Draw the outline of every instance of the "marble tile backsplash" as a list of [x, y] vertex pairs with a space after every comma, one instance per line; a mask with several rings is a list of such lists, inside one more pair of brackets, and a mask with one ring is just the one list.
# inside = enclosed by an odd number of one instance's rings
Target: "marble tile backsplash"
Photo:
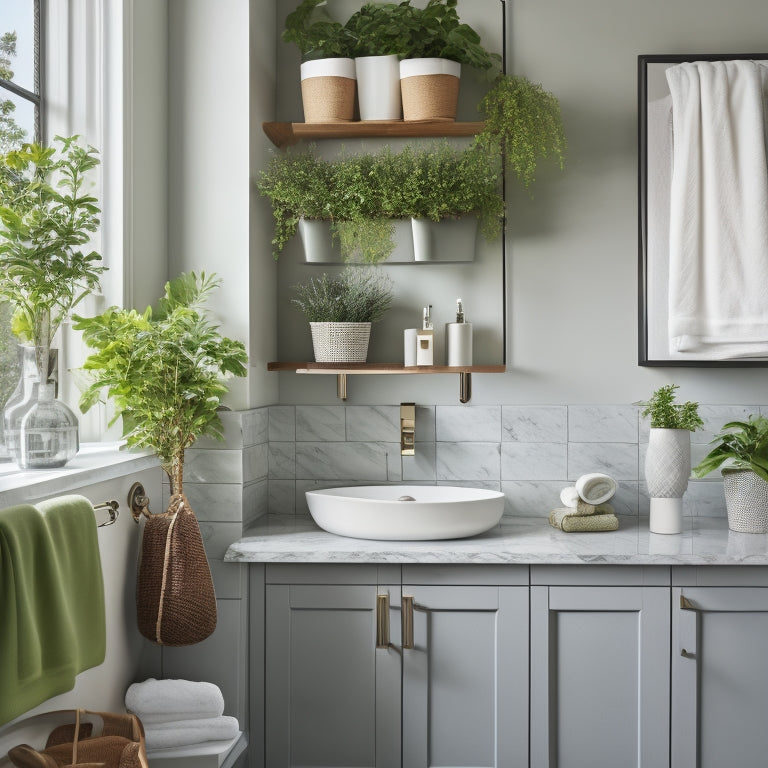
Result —
[[[545, 516], [559, 503], [560, 490], [586, 472], [606, 472], [617, 480], [619, 487], [612, 504], [621, 515], [648, 514], [649, 504], [643, 469], [650, 427], [635, 405], [522, 406], [512, 405], [451, 406], [416, 406], [416, 456], [401, 458], [399, 450], [399, 405], [353, 406], [278, 406], [265, 408], [268, 413], [268, 510], [280, 514], [307, 514], [304, 491], [331, 486], [396, 482], [466, 485], [504, 491], [506, 498], [505, 515]], [[709, 451], [708, 443], [727, 421], [746, 418], [750, 413], [768, 413], [768, 406], [707, 406], [699, 408], [706, 427], [692, 435], [692, 460], [695, 465]], [[690, 480], [683, 508], [688, 515], [725, 516], [725, 504], [719, 472], [703, 480]]]

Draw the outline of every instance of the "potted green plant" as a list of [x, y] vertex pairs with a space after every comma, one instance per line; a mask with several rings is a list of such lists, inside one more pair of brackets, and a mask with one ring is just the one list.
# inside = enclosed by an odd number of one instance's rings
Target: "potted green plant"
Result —
[[458, 150], [450, 147], [447, 142], [439, 142], [421, 149], [406, 148], [396, 155], [388, 155], [386, 149], [381, 155], [379, 166], [384, 174], [391, 172], [390, 183], [381, 185], [386, 191], [384, 205], [386, 213], [394, 218], [405, 217], [411, 219], [415, 261], [447, 260], [466, 261], [474, 259], [476, 234], [479, 226], [481, 234], [491, 241], [500, 233], [505, 204], [501, 193], [501, 166], [498, 156], [473, 149]]
[[746, 422], [736, 421], [726, 423], [711, 442], [717, 444], [710, 452], [693, 470], [695, 477], [703, 477], [727, 463], [722, 472], [729, 528], [734, 531], [752, 533], [768, 533], [768, 418], [751, 414]]
[[476, 146], [487, 151], [502, 154], [506, 165], [528, 189], [533, 182], [539, 161], [550, 157], [563, 169], [565, 160], [566, 142], [559, 102], [555, 96], [524, 77], [512, 75], [499, 75], [481, 101], [478, 108], [485, 116], [485, 126], [475, 140]]
[[4, 410], [4, 428], [11, 455], [22, 468], [43, 468], [61, 466], [74, 456], [78, 449], [77, 419], [69, 408], [55, 398], [56, 356], [51, 354], [52, 341], [62, 323], [85, 296], [98, 288], [100, 276], [105, 269], [97, 252], [87, 249], [91, 236], [99, 226], [99, 210], [96, 198], [89, 193], [89, 173], [99, 164], [96, 149], [79, 145], [77, 135], [68, 138], [56, 137], [53, 145], [47, 148], [33, 142], [4, 155], [0, 162], [0, 297], [13, 307], [12, 330], [24, 345], [22, 366], [24, 380], [17, 397], [11, 397]]
[[289, 240], [299, 230], [307, 262], [331, 263], [356, 258], [364, 262], [374, 263], [386, 258], [394, 247], [391, 224], [382, 213], [377, 190], [370, 182], [370, 171], [375, 160], [369, 155], [344, 156], [336, 161], [324, 160], [308, 150], [296, 152], [289, 151], [272, 157], [267, 167], [259, 174], [258, 187], [260, 193], [270, 199], [275, 227], [273, 241], [273, 254], [276, 260]]
[[157, 455], [170, 483], [170, 500], [166, 512], [149, 515], [142, 530], [141, 554], [137, 577], [137, 624], [142, 635], [162, 645], [186, 645], [202, 641], [215, 630], [217, 614], [215, 592], [197, 520], [183, 492], [184, 451], [204, 434], [220, 440], [223, 432], [218, 410], [228, 389], [224, 377], [246, 375], [247, 356], [243, 343], [223, 336], [207, 314], [204, 302], [219, 283], [213, 275], [183, 274], [166, 284], [164, 297], [142, 313], [113, 306], [94, 318], [75, 317], [75, 326], [92, 352], [82, 366], [92, 382], [81, 395], [80, 407], [85, 412], [100, 399], [104, 390], [115, 406], [113, 422], [121, 417], [123, 434], [129, 447], [149, 448]]
[[669, 534], [680, 533], [682, 529], [682, 498], [686, 490], [691, 471], [690, 433], [704, 425], [698, 413], [698, 402], [674, 403], [678, 385], [670, 384], [661, 387], [655, 391], [649, 401], [641, 403], [645, 407], [641, 415], [650, 418], [650, 431], [645, 463], [645, 474], [650, 500], [650, 532]]
[[413, 24], [407, 56], [399, 63], [404, 120], [455, 120], [462, 65], [484, 71], [501, 68], [501, 56], [490, 53], [483, 47], [479, 34], [470, 26], [461, 22], [456, 9], [457, 0], [430, 0], [424, 8], [413, 8]]
[[344, 122], [353, 120], [356, 77], [355, 65], [351, 55], [353, 39], [342, 24], [330, 18], [325, 9], [325, 0], [302, 0], [295, 10], [287, 16], [282, 36], [283, 42], [294, 43], [299, 49], [303, 58], [300, 70], [302, 98], [305, 122]]
[[409, 54], [409, 47], [416, 25], [414, 10], [409, 0], [398, 3], [366, 3], [347, 20], [345, 28], [354, 41], [353, 48], [358, 84], [358, 99], [361, 121], [379, 120], [384, 121], [400, 120], [402, 116], [402, 108], [399, 75], [399, 59]]
[[112, 307], [94, 318], [75, 317], [74, 329], [82, 331], [85, 345], [93, 350], [83, 364], [83, 370], [93, 378], [82, 394], [79, 407], [85, 412], [98, 402], [104, 389], [114, 404], [115, 412], [111, 423], [122, 417], [123, 436], [129, 447], [150, 448], [156, 453], [169, 480], [172, 495], [183, 495], [183, 470], [185, 449], [204, 434], [221, 440], [222, 428], [217, 409], [228, 389], [224, 377], [246, 375], [247, 355], [243, 343], [223, 336], [207, 315], [203, 304], [219, 283], [213, 275], [184, 273], [165, 285], [165, 296], [154, 306], [142, 311]]
[[371, 324], [381, 319], [391, 305], [393, 296], [391, 278], [375, 269], [359, 267], [347, 267], [336, 277], [330, 277], [326, 274], [294, 287], [297, 296], [291, 301], [305, 316], [310, 324], [315, 358], [315, 362], [366, 362]]

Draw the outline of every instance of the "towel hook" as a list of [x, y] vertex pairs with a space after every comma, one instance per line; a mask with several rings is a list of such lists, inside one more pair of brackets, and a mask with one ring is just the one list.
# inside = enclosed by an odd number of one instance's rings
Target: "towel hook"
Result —
[[108, 520], [98, 524], [97, 527], [106, 527], [114, 524], [119, 516], [119, 503], [115, 500], [110, 500], [98, 504], [93, 507], [95, 511], [106, 509], [108, 510]]
[[142, 515], [149, 518], [151, 514], [149, 507], [150, 499], [146, 494], [143, 485], [139, 482], [135, 482], [129, 490], [127, 500], [129, 507], [131, 510], [134, 521], [138, 524]]

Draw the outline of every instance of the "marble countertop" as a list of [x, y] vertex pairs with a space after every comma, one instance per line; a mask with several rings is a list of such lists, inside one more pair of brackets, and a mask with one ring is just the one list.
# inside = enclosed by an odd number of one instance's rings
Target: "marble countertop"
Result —
[[346, 563], [369, 564], [400, 563], [453, 564], [622, 564], [645, 565], [768, 565], [768, 535], [730, 532], [725, 518], [685, 517], [683, 533], [675, 535], [650, 534], [647, 518], [621, 517], [618, 531], [599, 533], [566, 533], [553, 529], [544, 518], [516, 518], [502, 523], [484, 534], [466, 539], [438, 541], [375, 541], [342, 537], [320, 530], [309, 517], [288, 517], [268, 515], [257, 522], [244, 537], [230, 546], [224, 559], [229, 562], [281, 563]]

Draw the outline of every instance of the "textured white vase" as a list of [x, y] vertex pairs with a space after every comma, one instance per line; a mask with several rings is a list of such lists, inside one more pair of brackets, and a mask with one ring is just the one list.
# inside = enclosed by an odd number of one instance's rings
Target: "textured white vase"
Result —
[[650, 531], [654, 533], [671, 534], [681, 533], [682, 528], [682, 498], [686, 490], [691, 471], [690, 430], [683, 429], [673, 429], [651, 428], [645, 464], [645, 475], [650, 501]]

